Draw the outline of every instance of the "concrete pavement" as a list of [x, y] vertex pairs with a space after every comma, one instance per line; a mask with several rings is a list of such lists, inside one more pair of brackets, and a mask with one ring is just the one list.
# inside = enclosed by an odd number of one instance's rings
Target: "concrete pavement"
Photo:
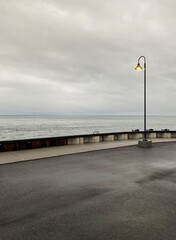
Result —
[[[0, 164], [3, 164], [17, 162], [43, 158], [48, 157], [59, 156], [77, 153], [93, 151], [98, 150], [108, 149], [127, 146], [136, 145], [137, 145], [138, 141], [139, 140], [121, 140], [119, 141], [104, 142], [96, 143], [91, 143], [75, 145], [69, 145], [54, 147], [44, 148], [25, 150], [18, 151], [2, 152], [0, 154]], [[155, 138], [157, 139], [152, 139], [153, 143], [160, 142], [171, 142], [176, 141], [176, 138]]]
[[162, 143], [155, 144], [153, 148], [147, 149], [140, 148], [136, 146], [131, 146], [76, 154], [49, 158], [33, 161], [20, 162], [17, 164], [10, 164], [0, 165], [0, 240], [159, 240], [172, 240], [176, 239], [176, 148], [176, 142]]

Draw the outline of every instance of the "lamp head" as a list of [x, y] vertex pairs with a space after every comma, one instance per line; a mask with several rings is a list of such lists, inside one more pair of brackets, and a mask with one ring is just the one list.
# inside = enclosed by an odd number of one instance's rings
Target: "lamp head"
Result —
[[139, 63], [138, 63], [135, 69], [135, 70], [139, 71], [143, 69], [142, 68]]

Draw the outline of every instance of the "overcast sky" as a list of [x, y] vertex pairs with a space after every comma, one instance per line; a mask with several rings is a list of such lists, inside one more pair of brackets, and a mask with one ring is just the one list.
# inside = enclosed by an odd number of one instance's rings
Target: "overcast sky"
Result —
[[[147, 61], [147, 113], [154, 115], [176, 115], [176, 13], [176, 0], [168, 0], [81, 0], [0, 0], [0, 114], [102, 114], [135, 115], [143, 114], [143, 71], [139, 72], [135, 71], [138, 58], [142, 55], [146, 55]], [[143, 59], [140, 64], [143, 65]]]

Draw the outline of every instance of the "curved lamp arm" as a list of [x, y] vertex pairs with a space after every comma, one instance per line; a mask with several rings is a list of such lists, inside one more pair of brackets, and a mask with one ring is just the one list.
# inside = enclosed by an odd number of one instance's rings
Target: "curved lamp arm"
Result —
[[143, 58], [144, 59], [144, 63], [146, 63], [146, 57], [144, 56], [140, 56], [138, 60], [138, 65], [140, 63], [140, 59]]
[[135, 70], [139, 71], [143, 69], [142, 68], [140, 64], [140, 59], [143, 58], [144, 60], [144, 69], [146, 69], [146, 57], [144, 56], [140, 56], [138, 60], [138, 63], [135, 69]]

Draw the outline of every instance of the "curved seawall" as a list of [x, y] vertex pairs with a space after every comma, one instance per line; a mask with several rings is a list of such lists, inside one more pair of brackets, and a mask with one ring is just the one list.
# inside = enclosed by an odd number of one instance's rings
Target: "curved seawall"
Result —
[[[131, 131], [129, 132], [124, 132], [104, 133], [100, 133], [84, 135], [62, 136], [61, 137], [30, 139], [26, 139], [7, 141], [0, 141], [0, 152], [3, 152], [19, 150], [31, 149], [49, 147], [57, 146], [82, 144], [93, 143], [112, 141], [128, 140], [135, 139], [142, 139], [144, 135], [144, 131]], [[151, 139], [160, 138], [176, 138], [176, 131], [162, 130], [164, 131], [147, 131], [147, 138]]]

